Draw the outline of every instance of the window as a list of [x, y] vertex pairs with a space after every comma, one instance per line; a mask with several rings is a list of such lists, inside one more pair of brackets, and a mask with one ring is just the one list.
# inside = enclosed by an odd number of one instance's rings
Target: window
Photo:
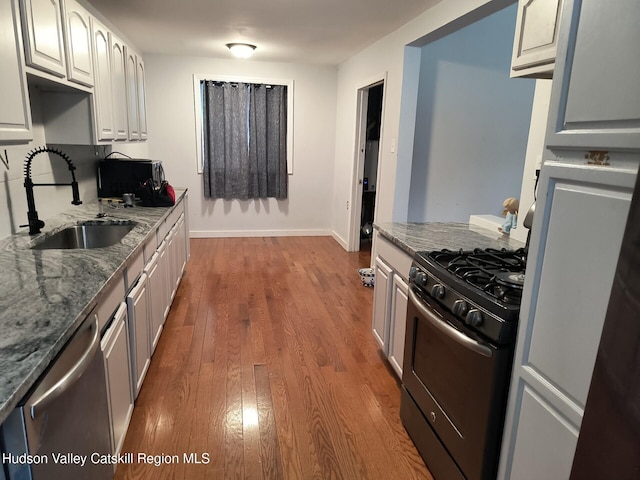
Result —
[[230, 79], [217, 76], [194, 76], [194, 86], [196, 114], [199, 172], [203, 174], [204, 193], [207, 198], [243, 199], [272, 197], [281, 199], [287, 197], [287, 177], [292, 171], [292, 81], [276, 81], [249, 79]]

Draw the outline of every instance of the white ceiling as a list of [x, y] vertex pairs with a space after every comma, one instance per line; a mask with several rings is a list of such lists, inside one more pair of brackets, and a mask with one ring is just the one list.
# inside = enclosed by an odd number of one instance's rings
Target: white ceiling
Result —
[[232, 42], [245, 42], [258, 45], [253, 60], [263, 61], [338, 65], [370, 44], [403, 25], [441, 0], [179, 0], [88, 0], [91, 4], [144, 53], [155, 53], [230, 58], [230, 54], [224, 44]]

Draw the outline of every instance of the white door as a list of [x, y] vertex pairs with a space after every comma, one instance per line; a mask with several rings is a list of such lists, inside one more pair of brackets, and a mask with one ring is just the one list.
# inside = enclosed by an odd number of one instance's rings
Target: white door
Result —
[[127, 297], [127, 302], [130, 325], [130, 340], [132, 356], [133, 372], [133, 385], [134, 396], [137, 397], [150, 363], [149, 334], [149, 316], [147, 286], [147, 275], [143, 273], [135, 286], [130, 292]]

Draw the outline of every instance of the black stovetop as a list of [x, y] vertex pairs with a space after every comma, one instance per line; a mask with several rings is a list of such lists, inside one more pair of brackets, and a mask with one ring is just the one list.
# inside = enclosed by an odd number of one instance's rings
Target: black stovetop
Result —
[[484, 320], [482, 324], [474, 327], [477, 331], [501, 343], [515, 334], [515, 325], [518, 321], [522, 295], [527, 254], [525, 248], [514, 251], [491, 249], [459, 250], [444, 250], [431, 252], [418, 252], [414, 258], [415, 264], [427, 273], [427, 277], [434, 276], [425, 281], [423, 285], [411, 284], [418, 289], [422, 289], [425, 293], [433, 296], [432, 290], [435, 284], [443, 284], [445, 295], [437, 300], [445, 307], [449, 309], [462, 320], [466, 320], [466, 313], [460, 314], [453, 309], [457, 300], [464, 299], [469, 309], [478, 308], [484, 311]]

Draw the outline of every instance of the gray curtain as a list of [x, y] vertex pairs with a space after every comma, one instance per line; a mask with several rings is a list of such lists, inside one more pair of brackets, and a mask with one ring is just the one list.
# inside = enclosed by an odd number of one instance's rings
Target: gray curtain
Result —
[[287, 160], [286, 139], [287, 87], [278, 85], [270, 86], [252, 84], [203, 81], [203, 130], [204, 156], [203, 177], [205, 198], [241, 199], [274, 197], [280, 199], [287, 198]]

